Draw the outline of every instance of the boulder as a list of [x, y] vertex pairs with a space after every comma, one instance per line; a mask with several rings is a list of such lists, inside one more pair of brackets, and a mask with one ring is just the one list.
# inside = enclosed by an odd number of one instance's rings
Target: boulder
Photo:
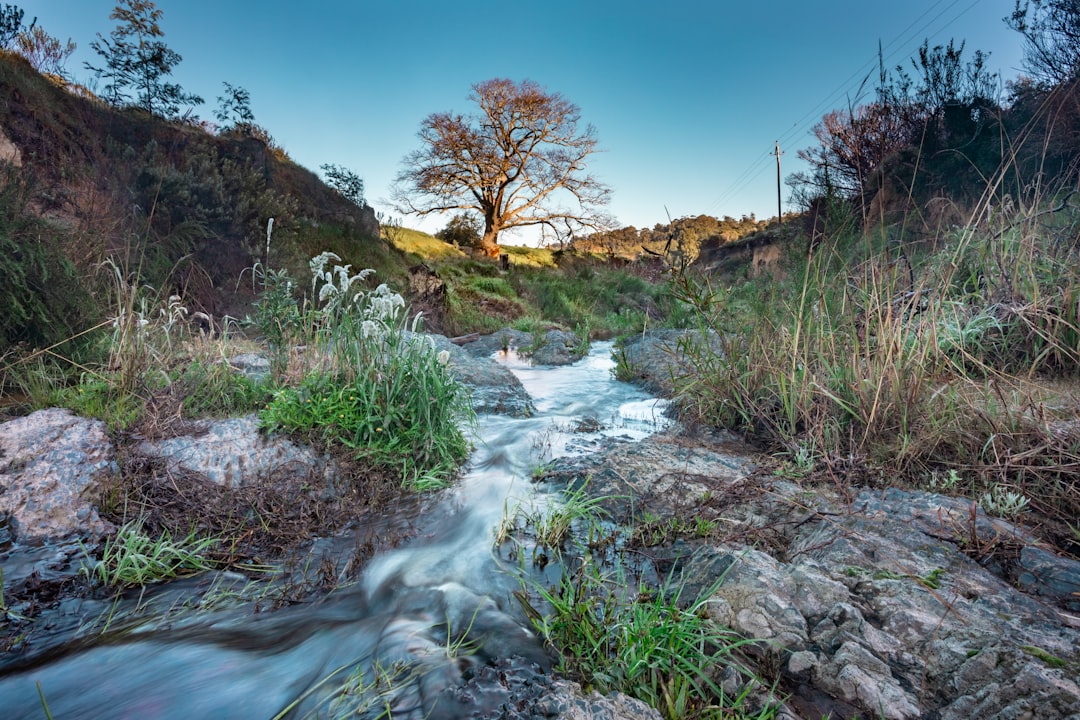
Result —
[[35, 412], [30, 415], [0, 424], [0, 517], [6, 516], [12, 538], [23, 545], [36, 545], [77, 535], [95, 538], [112, 531], [114, 527], [100, 518], [93, 502], [93, 494], [100, 484], [113, 478], [118, 470], [114, 445], [108, 436], [104, 422], [80, 417], [65, 409], [54, 408]]
[[494, 414], [524, 417], [532, 415], [535, 411], [532, 399], [516, 375], [491, 357], [491, 353], [476, 352], [471, 349], [472, 342], [465, 348], [458, 346], [443, 336], [430, 335], [437, 350], [449, 353], [449, 367], [454, 376], [470, 390], [473, 410], [479, 414]]
[[505, 328], [496, 332], [479, 338], [463, 346], [473, 356], [488, 357], [510, 350], [519, 356], [529, 358], [533, 365], [558, 366], [571, 364], [583, 358], [587, 352], [587, 348], [576, 334], [556, 329], [550, 329], [538, 332], [530, 332], [509, 328]]
[[650, 392], [666, 397], [673, 397], [675, 387], [673, 379], [694, 370], [685, 358], [703, 347], [707, 337], [711, 352], [719, 352], [718, 339], [712, 334], [704, 336], [699, 331], [676, 329], [653, 330], [627, 337], [615, 352], [623, 378], [640, 385]]

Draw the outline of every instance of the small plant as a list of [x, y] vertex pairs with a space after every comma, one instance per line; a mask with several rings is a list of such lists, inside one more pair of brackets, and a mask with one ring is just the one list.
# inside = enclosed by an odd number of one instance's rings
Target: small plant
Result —
[[801, 442], [796, 445], [795, 451], [788, 454], [789, 459], [782, 464], [775, 474], [781, 477], [792, 479], [797, 479], [809, 475], [816, 465], [816, 460], [813, 449], [809, 444]]
[[939, 589], [941, 585], [941, 577], [945, 574], [945, 570], [942, 568], [935, 568], [925, 576], [918, 578], [919, 582], [926, 587], [933, 590]]
[[538, 545], [551, 549], [558, 549], [569, 538], [570, 532], [575, 523], [582, 522], [590, 533], [608, 514], [602, 504], [611, 498], [603, 497], [590, 498], [586, 491], [586, 484], [575, 489], [564, 491], [561, 501], [548, 507], [543, 511], [528, 516], [528, 523], [533, 527]]
[[624, 346], [616, 346], [612, 353], [615, 364], [611, 371], [615, 379], [624, 382], [631, 382], [637, 378], [637, 369], [631, 360]]
[[[532, 606], [527, 589], [516, 594], [538, 632], [560, 652], [562, 669], [603, 693], [620, 691], [644, 701], [672, 720], [690, 717], [743, 717], [739, 707], [755, 681], [751, 680], [741, 695], [729, 696], [720, 685], [720, 673], [728, 666], [745, 672], [736, 656], [739, 649], [750, 643], [709, 619], [704, 608], [710, 593], [684, 606], [677, 587], [665, 586], [658, 589], [642, 585], [634, 590], [627, 588], [624, 577], [608, 577], [587, 557], [576, 571], [564, 573], [557, 587], [538, 590], [550, 610], [546, 615]], [[764, 707], [757, 716], [770, 717], [773, 711]]]
[[301, 327], [301, 316], [299, 304], [294, 296], [294, 285], [286, 270], [272, 270], [258, 263], [253, 270], [253, 274], [260, 287], [259, 295], [253, 305], [255, 315], [246, 319], [245, 324], [255, 330], [257, 334], [266, 343], [270, 356], [272, 377], [279, 378], [286, 372], [291, 351]]
[[707, 538], [714, 534], [719, 526], [719, 522], [715, 519], [699, 516], [689, 519], [678, 517], [671, 517], [664, 520], [650, 513], [646, 513], [635, 526], [631, 535], [632, 540], [646, 547], [650, 547], [672, 542], [680, 537], [688, 537]]
[[1023, 493], [1011, 490], [1001, 485], [995, 485], [990, 492], [984, 494], [979, 498], [979, 503], [983, 510], [990, 514], [1009, 519], [1015, 518], [1029, 505], [1029, 500]]
[[575, 354], [582, 356], [586, 355], [589, 351], [591, 336], [591, 325], [588, 315], [583, 320], [575, 324], [575, 333], [576, 343], [574, 347]]
[[141, 521], [132, 521], [124, 524], [113, 537], [106, 540], [99, 560], [93, 561], [88, 549], [83, 548], [86, 559], [80, 571], [92, 581], [106, 587], [118, 588], [144, 585], [212, 568], [213, 564], [207, 557], [207, 552], [219, 543], [218, 538], [201, 538], [193, 531], [183, 538], [176, 539], [167, 530], [155, 539], [145, 535]]
[[1062, 668], [1067, 666], [1067, 662], [1063, 659], [1035, 646], [1025, 645], [1020, 648], [1028, 654], [1040, 660], [1052, 668]]
[[936, 470], [932, 472], [929, 478], [928, 484], [931, 490], [940, 490], [950, 492], [955, 491], [960, 484], [962, 479], [958, 472], [954, 469], [949, 469], [948, 473], [942, 479]]

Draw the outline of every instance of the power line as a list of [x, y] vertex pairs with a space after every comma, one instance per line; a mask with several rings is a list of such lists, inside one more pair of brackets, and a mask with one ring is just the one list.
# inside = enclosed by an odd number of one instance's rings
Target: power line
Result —
[[[856, 104], [875, 66], [890, 64], [896, 56], [903, 53], [910, 58], [913, 49], [912, 40], [927, 40], [938, 35], [984, 0], [974, 0], [930, 34], [924, 34], [927, 29], [933, 26], [963, 1], [961, 0], [938, 0], [926, 9], [892, 40], [879, 47], [879, 52], [863, 64], [820, 102], [792, 124], [787, 131], [778, 137], [778, 141], [787, 145], [799, 138], [830, 108], [834, 107], [841, 98], [855, 94], [855, 100], [850, 104]], [[707, 212], [715, 213], [721, 205], [740, 194], [765, 172], [763, 160], [774, 153], [763, 150], [719, 195]], [[948, 1], [946, 7], [937, 10]], [[932, 15], [927, 21], [922, 21]], [[885, 53], [891, 47], [891, 52]]]

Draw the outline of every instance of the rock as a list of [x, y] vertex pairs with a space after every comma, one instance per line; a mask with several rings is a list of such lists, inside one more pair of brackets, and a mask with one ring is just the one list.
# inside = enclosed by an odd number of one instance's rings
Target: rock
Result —
[[717, 485], [726, 487], [745, 480], [755, 467], [750, 457], [750, 449], [728, 434], [711, 435], [708, 448], [696, 442], [687, 442], [676, 429], [655, 435], [642, 443], [615, 443], [603, 453], [560, 459], [550, 469], [549, 478], [568, 481], [575, 486], [582, 484], [587, 477], [589, 495], [602, 498], [604, 507], [615, 514], [632, 504], [639, 513], [650, 512], [662, 517], [694, 511], [703, 500], [710, 496]]
[[587, 349], [577, 335], [562, 330], [550, 329], [537, 334], [509, 328], [504, 328], [467, 344], [463, 347], [473, 356], [489, 357], [501, 352], [511, 350], [520, 356], [529, 358], [534, 365], [560, 366], [570, 364], [579, 360], [585, 356]]
[[547, 330], [538, 340], [534, 334], [532, 349], [529, 354], [534, 365], [541, 365], [554, 366], [571, 364], [583, 358], [587, 351], [587, 344], [582, 342], [575, 334], [560, 330]]
[[1069, 611], [1080, 611], [1080, 564], [1077, 560], [1057, 556], [1040, 547], [1026, 546], [1021, 551], [1019, 559], [1019, 571], [1017, 582], [1020, 588], [1030, 593], [1053, 599]]
[[487, 355], [457, 346], [441, 335], [430, 335], [436, 350], [449, 352], [449, 367], [456, 378], [470, 390], [474, 412], [481, 414], [497, 414], [523, 418], [532, 414], [536, 411], [532, 400], [519, 379], [510, 370]]
[[147, 457], [163, 459], [173, 468], [200, 475], [219, 485], [236, 488], [267, 480], [300, 483], [315, 477], [322, 478], [324, 486], [333, 487], [336, 476], [335, 464], [309, 447], [298, 445], [284, 436], [275, 435], [267, 436], [260, 431], [257, 416], [250, 416], [210, 421], [195, 421], [193, 433], [161, 440], [142, 440], [136, 447], [136, 452]]
[[[685, 359], [703, 345], [703, 335], [695, 330], [665, 329], [651, 331], [628, 337], [616, 351], [616, 357], [625, 373], [621, 377], [637, 383], [650, 392], [667, 397], [672, 397], [674, 393], [674, 378], [694, 371]], [[710, 335], [711, 352], [719, 352], [715, 337]]]
[[605, 697], [594, 691], [586, 695], [577, 683], [559, 679], [553, 682], [547, 697], [536, 704], [531, 713], [531, 717], [550, 718], [558, 718], [562, 720], [660, 720], [660, 713], [639, 700], [617, 692]]
[[635, 519], [647, 512], [658, 526], [673, 519], [703, 518], [715, 521], [717, 530], [705, 540], [686, 539], [646, 549], [651, 557], [668, 559], [673, 579], [683, 584], [683, 598], [704, 597], [706, 614], [755, 642], [762, 659], [778, 651], [781, 686], [793, 691], [782, 712], [832, 713], [887, 718], [1080, 717], [1080, 692], [1076, 680], [1080, 659], [1080, 621], [1068, 615], [1077, 581], [1077, 562], [1056, 556], [1022, 525], [986, 515], [968, 500], [897, 488], [856, 491], [846, 503], [821, 487], [803, 487], [779, 478], [754, 473], [753, 455], [724, 436], [690, 437], [669, 432], [632, 445], [616, 445], [590, 457], [556, 463], [547, 478], [584, 488], [620, 519], [631, 505]]
[[113, 526], [100, 518], [92, 500], [93, 493], [101, 483], [114, 477], [118, 470], [114, 449], [103, 422], [79, 417], [65, 409], [46, 409], [0, 424], [0, 516], [8, 516], [11, 535], [18, 543], [35, 545], [76, 535], [96, 538], [113, 531]]
[[254, 382], [260, 382], [269, 376], [271, 369], [271, 363], [267, 358], [261, 355], [252, 353], [244, 353], [229, 358], [229, 364], [244, 375], [250, 380]]

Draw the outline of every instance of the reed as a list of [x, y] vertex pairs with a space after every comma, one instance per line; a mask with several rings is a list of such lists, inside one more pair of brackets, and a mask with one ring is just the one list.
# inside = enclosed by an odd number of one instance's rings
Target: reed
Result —
[[[898, 481], [924, 485], [934, 475], [956, 470], [972, 480], [964, 489], [973, 499], [1011, 492], [1031, 499], [1026, 508], [1064, 522], [1080, 513], [1080, 491], [1073, 479], [1080, 464], [1080, 439], [1074, 429], [1080, 418], [1080, 247], [1068, 240], [1080, 219], [1080, 211], [1061, 200], [1068, 190], [1049, 197], [1033, 197], [1004, 217], [989, 190], [967, 225], [917, 245], [854, 230], [828, 239], [789, 261], [785, 278], [719, 286], [714, 279], [684, 273], [678, 280], [679, 297], [695, 310], [698, 333], [679, 347], [689, 369], [676, 379], [678, 401], [691, 416], [708, 424], [741, 429], [772, 451], [790, 456], [813, 449], [812, 463], [822, 467], [857, 464], [877, 468]], [[1052, 225], [1043, 221], [1047, 207], [1055, 207]]]

